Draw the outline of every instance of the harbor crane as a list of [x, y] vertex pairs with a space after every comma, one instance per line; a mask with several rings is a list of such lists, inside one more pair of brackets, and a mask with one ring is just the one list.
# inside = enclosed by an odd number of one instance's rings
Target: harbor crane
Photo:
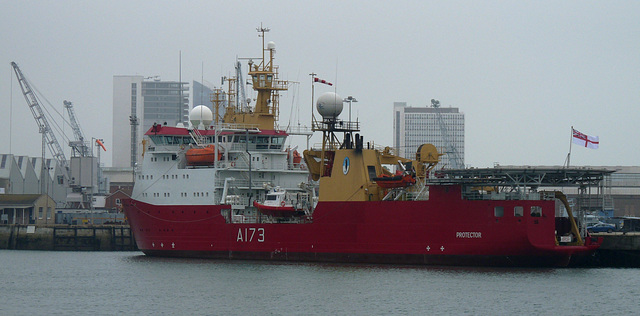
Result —
[[69, 116], [70, 124], [74, 134], [75, 141], [70, 141], [69, 145], [72, 149], [73, 155], [78, 155], [81, 157], [88, 157], [92, 156], [92, 154], [89, 147], [85, 141], [85, 138], [81, 128], [76, 118], [75, 111], [74, 111], [72, 102], [65, 100], [63, 102], [64, 106], [67, 110]]
[[449, 160], [451, 164], [451, 169], [464, 169], [464, 165], [455, 145], [451, 139], [447, 125], [444, 120], [442, 113], [439, 109], [440, 107], [440, 101], [431, 98], [431, 106], [436, 109], [436, 113], [441, 134], [445, 144], [445, 147], [449, 156]]
[[37, 123], [43, 138], [43, 152], [44, 150], [44, 142], [48, 145], [53, 157], [60, 165], [64, 170], [67, 181], [71, 178], [71, 174], [68, 161], [47, 119], [39, 102], [30, 85], [15, 62], [11, 62], [11, 65], [15, 73], [19, 84], [28, 106], [32, 113]]
[[[71, 102], [65, 100], [63, 103], [69, 114], [70, 120], [70, 124], [73, 130], [75, 141], [70, 141], [69, 145], [73, 148], [71, 160], [67, 160], [63, 150], [55, 135], [39, 101], [31, 86], [16, 63], [11, 62], [14, 71], [26, 101], [39, 127], [39, 131], [42, 135], [42, 152], [44, 158], [45, 148], [45, 144], [48, 145], [53, 157], [62, 168], [65, 179], [64, 183], [71, 189], [71, 193], [67, 193], [67, 205], [73, 205], [70, 203], [77, 203], [82, 208], [87, 203], [91, 205], [92, 201], [92, 197], [100, 177], [99, 165], [86, 141], [83, 133], [78, 122]], [[100, 140], [96, 141], [102, 148], [106, 150]]]

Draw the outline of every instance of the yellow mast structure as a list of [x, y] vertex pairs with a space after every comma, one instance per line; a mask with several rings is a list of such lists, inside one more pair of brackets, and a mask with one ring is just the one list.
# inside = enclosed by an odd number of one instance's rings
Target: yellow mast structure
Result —
[[[288, 89], [288, 81], [278, 79], [278, 66], [274, 65], [275, 45], [272, 41], [265, 45], [265, 34], [270, 29], [261, 27], [257, 29], [262, 40], [262, 57], [260, 62], [255, 65], [251, 59], [249, 62], [249, 70], [248, 75], [251, 77], [253, 88], [257, 93], [255, 107], [243, 106], [244, 100], [239, 100], [238, 92], [233, 89], [234, 80], [238, 80], [237, 78], [229, 79], [229, 103], [222, 122], [230, 123], [239, 127], [264, 129], [269, 130], [275, 129], [275, 125], [279, 115], [279, 92]], [[230, 102], [233, 98], [236, 102]]]

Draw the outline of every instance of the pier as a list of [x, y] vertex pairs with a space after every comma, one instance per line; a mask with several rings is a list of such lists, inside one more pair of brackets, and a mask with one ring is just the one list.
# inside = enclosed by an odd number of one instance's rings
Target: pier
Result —
[[129, 227], [121, 225], [79, 226], [71, 225], [51, 225], [47, 226], [23, 225], [0, 225], [0, 249], [29, 250], [48, 250], [71, 251], [133, 251], [137, 249], [133, 235]]
[[596, 252], [590, 265], [600, 267], [640, 267], [640, 232], [627, 232], [625, 233], [619, 232], [613, 233], [605, 233], [591, 234], [595, 237], [603, 237], [603, 243], [599, 249]]

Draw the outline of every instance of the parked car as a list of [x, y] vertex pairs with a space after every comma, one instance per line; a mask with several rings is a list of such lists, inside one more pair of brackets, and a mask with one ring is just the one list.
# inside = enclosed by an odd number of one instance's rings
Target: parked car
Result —
[[616, 231], [616, 227], [613, 225], [605, 223], [597, 223], [597, 224], [590, 226], [587, 227], [587, 231], [594, 233], [601, 232], [605, 232], [610, 233], [614, 231]]

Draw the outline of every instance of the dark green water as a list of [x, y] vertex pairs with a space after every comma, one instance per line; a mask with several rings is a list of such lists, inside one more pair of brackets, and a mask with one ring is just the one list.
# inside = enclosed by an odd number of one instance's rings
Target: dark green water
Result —
[[251, 261], [230, 261], [153, 258], [138, 252], [60, 252], [0, 250], [0, 315], [297, 315], [614, 315], [632, 315], [640, 312], [640, 269], [514, 269], [362, 265], [267, 263]]

